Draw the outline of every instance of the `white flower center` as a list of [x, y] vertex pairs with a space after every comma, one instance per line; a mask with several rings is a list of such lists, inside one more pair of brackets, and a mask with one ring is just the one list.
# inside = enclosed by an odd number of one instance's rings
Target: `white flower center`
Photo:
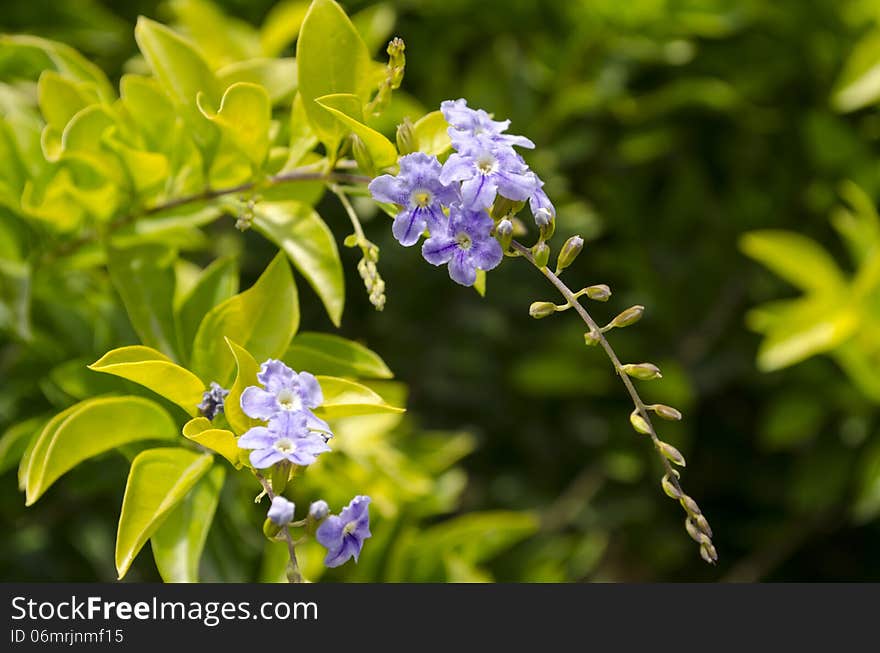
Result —
[[479, 172], [485, 175], [494, 172], [497, 167], [497, 162], [494, 156], [488, 153], [484, 153], [476, 159], [476, 165]]
[[296, 411], [302, 409], [302, 400], [299, 394], [289, 389], [282, 389], [277, 395], [276, 400], [281, 409], [287, 411]]
[[281, 438], [273, 444], [274, 449], [284, 454], [288, 454], [294, 451], [294, 444], [292, 440], [288, 438]]
[[432, 193], [430, 191], [423, 189], [415, 189], [411, 195], [411, 199], [418, 207], [424, 208], [428, 206], [432, 203], [433, 197]]
[[349, 521], [351, 522], [346, 523], [343, 529], [343, 535], [347, 535], [352, 533], [356, 530], [357, 526], [357, 522], [353, 521]]
[[472, 239], [466, 232], [460, 232], [456, 235], [455, 239], [459, 247], [464, 250], [469, 250], [472, 245]]

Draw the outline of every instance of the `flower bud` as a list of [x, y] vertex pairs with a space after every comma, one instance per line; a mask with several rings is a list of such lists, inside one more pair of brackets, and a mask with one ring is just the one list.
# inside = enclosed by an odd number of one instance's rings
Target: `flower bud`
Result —
[[615, 317], [610, 324], [611, 326], [619, 328], [629, 326], [639, 321], [643, 315], [645, 309], [644, 306], [637, 305], [627, 309]]
[[493, 219], [497, 220], [514, 215], [520, 211], [524, 207], [524, 202], [512, 200], [501, 195], [497, 195], [495, 200], [490, 210], [490, 213]]
[[514, 229], [512, 221], [504, 217], [497, 225], [495, 229], [496, 237], [501, 245], [503, 251], [509, 250], [513, 237], [513, 231]]
[[532, 255], [536, 265], [540, 268], [546, 267], [549, 260], [550, 252], [550, 247], [542, 240], [537, 243], [531, 250]]
[[709, 564], [715, 564], [717, 561], [717, 553], [712, 543], [708, 542], [701, 545], [700, 550], [701, 557]]
[[418, 151], [418, 138], [414, 131], [414, 127], [409, 117], [405, 117], [402, 122], [398, 127], [396, 133], [396, 141], [398, 150], [401, 156]]
[[555, 219], [552, 213], [546, 209], [543, 208], [538, 210], [535, 216], [536, 222], [539, 227], [540, 235], [542, 240], [549, 240], [555, 232]]
[[530, 305], [529, 312], [530, 316], [536, 319], [541, 319], [556, 313], [556, 305], [551, 302], [540, 301], [538, 302], [534, 302]]
[[600, 333], [593, 331], [585, 332], [584, 335], [585, 344], [588, 346], [593, 346], [597, 345], [600, 341]]
[[317, 500], [310, 504], [308, 515], [310, 520], [317, 521], [321, 521], [327, 517], [329, 513], [329, 507], [326, 501], [322, 500]]
[[674, 499], [680, 499], [681, 495], [680, 491], [676, 487], [669, 478], [668, 475], [664, 475], [661, 480], [661, 484], [663, 489], [667, 496]]
[[596, 285], [590, 286], [585, 289], [585, 293], [590, 300], [606, 302], [611, 296], [611, 289], [606, 284], [600, 284]]
[[663, 377], [658, 367], [650, 363], [641, 363], [639, 364], [626, 364], [621, 366], [621, 371], [631, 377], [641, 380], [651, 380], [661, 378]]
[[389, 42], [386, 51], [389, 57], [388, 67], [391, 73], [390, 78], [390, 84], [392, 89], [398, 89], [402, 82], [405, 66], [405, 44], [402, 38], [396, 37]]
[[682, 418], [682, 414], [676, 409], [666, 405], [660, 404], [655, 404], [649, 407], [649, 408], [654, 411], [657, 416], [670, 421], [680, 421]]
[[690, 496], [686, 495], [682, 495], [680, 498], [680, 502], [682, 506], [689, 515], [693, 516], [700, 515], [701, 511], [698, 505]]
[[274, 542], [279, 536], [281, 532], [282, 527], [277, 524], [270, 519], [266, 518], [263, 524], [262, 530], [265, 537]]
[[372, 177], [376, 176], [376, 170], [374, 161], [372, 156], [362, 139], [356, 134], [351, 134], [352, 144], [352, 153], [361, 171], [367, 175]]
[[711, 538], [713, 534], [712, 530], [707, 521], [704, 515], [700, 514], [694, 517], [693, 519], [698, 529], [708, 537]]
[[686, 467], [686, 462], [684, 456], [673, 446], [660, 440], [656, 445], [661, 454], [673, 463], [682, 467]]
[[641, 434], [651, 434], [651, 429], [649, 424], [636, 409], [630, 414], [630, 421], [634, 429]]
[[685, 526], [687, 531], [691, 538], [700, 544], [702, 534], [697, 527], [690, 517], [688, 517], [685, 522]]
[[580, 236], [576, 235], [569, 238], [564, 244], [557, 258], [556, 275], [571, 265], [583, 249], [584, 241]]

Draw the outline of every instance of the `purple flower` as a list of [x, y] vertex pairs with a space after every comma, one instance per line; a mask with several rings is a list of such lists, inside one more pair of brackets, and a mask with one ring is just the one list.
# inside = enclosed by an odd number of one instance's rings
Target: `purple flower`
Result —
[[320, 521], [326, 518], [329, 513], [329, 507], [326, 501], [322, 500], [316, 500], [310, 504], [309, 511], [309, 518], [315, 521]]
[[224, 389], [217, 382], [211, 382], [209, 390], [204, 392], [201, 403], [197, 407], [201, 414], [211, 421], [218, 413], [223, 413], [225, 397], [229, 394], [229, 390]]
[[519, 156], [509, 146], [499, 145], [486, 136], [471, 137], [456, 153], [451, 154], [444, 164], [440, 173], [440, 182], [446, 185], [461, 181], [461, 195], [462, 205], [476, 210], [489, 208], [493, 204], [497, 193], [515, 201], [526, 201], [534, 191], [536, 184], [534, 176]]
[[294, 503], [279, 495], [274, 498], [266, 516], [274, 523], [279, 526], [284, 526], [288, 524], [293, 520], [295, 508]]
[[392, 228], [394, 237], [404, 246], [410, 246], [416, 243], [426, 228], [432, 230], [446, 219], [441, 205], [448, 205], [457, 199], [456, 189], [446, 187], [440, 180], [441, 165], [437, 159], [424, 153], [416, 152], [399, 158], [400, 172], [397, 176], [383, 175], [373, 180], [368, 187], [372, 195], [377, 201], [394, 203], [403, 207], [394, 220]]
[[438, 230], [423, 244], [422, 253], [427, 261], [436, 266], [448, 263], [449, 274], [452, 279], [461, 285], [470, 286], [476, 281], [476, 269], [487, 271], [497, 266], [503, 258], [502, 247], [490, 233], [494, 223], [485, 211], [474, 211], [453, 205], [450, 210], [450, 218], [442, 230]]
[[352, 557], [357, 561], [365, 539], [370, 537], [368, 506], [371, 500], [369, 496], [355, 496], [348, 505], [338, 516], [332, 515], [327, 518], [316, 531], [316, 538], [328, 551], [324, 562], [327, 567], [338, 567]]
[[297, 373], [281, 361], [270, 359], [263, 363], [257, 378], [265, 389], [255, 386], [248, 386], [241, 395], [240, 404], [244, 413], [253, 419], [268, 420], [284, 412], [301, 412], [307, 417], [309, 429], [322, 432], [328, 437], [333, 437], [326, 422], [316, 417], [310, 409], [316, 408], [323, 403], [323, 396], [320, 385], [315, 376], [307, 372]]
[[441, 111], [450, 127], [448, 132], [457, 151], [472, 137], [484, 135], [496, 143], [511, 146], [519, 146], [529, 148], [536, 147], [532, 141], [523, 136], [504, 134], [510, 124], [510, 120], [496, 121], [483, 109], [468, 109], [466, 99], [441, 102]]
[[303, 466], [313, 463], [319, 454], [330, 450], [324, 437], [310, 430], [307, 415], [303, 412], [282, 411], [270, 420], [267, 427], [259, 426], [251, 428], [238, 439], [238, 447], [252, 450], [249, 459], [254, 468], [263, 469], [284, 460]]

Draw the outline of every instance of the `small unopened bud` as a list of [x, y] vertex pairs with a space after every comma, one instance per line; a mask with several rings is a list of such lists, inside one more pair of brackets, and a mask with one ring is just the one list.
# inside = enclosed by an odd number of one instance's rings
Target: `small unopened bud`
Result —
[[631, 424], [636, 431], [641, 434], [650, 434], [651, 430], [650, 426], [646, 420], [642, 417], [636, 409], [630, 414], [630, 420]]
[[704, 515], [700, 514], [693, 518], [694, 522], [701, 532], [705, 534], [707, 537], [711, 538], [713, 534], [712, 530], [707, 521]]
[[700, 552], [701, 556], [707, 563], [711, 564], [715, 564], [717, 561], [717, 553], [713, 545], [710, 541], [709, 543], [703, 543], [700, 548]]
[[655, 404], [649, 407], [654, 411], [657, 416], [670, 421], [680, 421], [682, 418], [682, 414], [676, 409], [666, 405], [660, 404]]
[[626, 364], [621, 366], [621, 371], [631, 377], [641, 380], [650, 380], [662, 378], [662, 375], [659, 369], [656, 365], [649, 363], [642, 363], [638, 364]]
[[590, 300], [605, 302], [611, 297], [611, 289], [605, 283], [586, 287], [586, 295]]
[[540, 301], [538, 302], [534, 302], [530, 305], [529, 312], [530, 316], [536, 319], [541, 319], [556, 313], [556, 305], [551, 302]]
[[564, 244], [557, 258], [556, 275], [571, 265], [583, 249], [584, 241], [580, 236], [576, 235], [569, 238]]
[[593, 346], [597, 345], [600, 341], [600, 333], [593, 331], [585, 332], [584, 335], [585, 344], [588, 346]]
[[509, 250], [513, 237], [513, 233], [514, 229], [513, 224], [509, 219], [505, 218], [498, 223], [495, 229], [496, 237], [501, 245], [503, 251]]
[[536, 265], [540, 268], [546, 267], [549, 260], [550, 252], [550, 247], [543, 241], [539, 241], [531, 250], [532, 255]]
[[271, 519], [267, 518], [264, 522], [262, 527], [263, 533], [268, 539], [273, 541], [280, 535], [282, 527], [275, 523]]
[[682, 467], [686, 467], [686, 462], [684, 456], [673, 446], [667, 443], [660, 441], [656, 445], [661, 454], [673, 463]]
[[687, 513], [692, 516], [700, 515], [701, 511], [698, 505], [690, 496], [686, 495], [682, 495], [679, 500], [682, 506]]
[[636, 305], [625, 310], [615, 317], [610, 324], [611, 326], [619, 328], [629, 326], [636, 323], [642, 318], [645, 309], [644, 306]]
[[329, 513], [329, 507], [326, 501], [322, 500], [317, 500], [310, 504], [308, 515], [310, 520], [317, 521], [321, 521], [327, 517]]
[[398, 89], [403, 79], [405, 64], [405, 43], [401, 38], [396, 37], [388, 43], [386, 51], [389, 56], [388, 67], [391, 73], [390, 78], [390, 84], [392, 89]]
[[687, 517], [685, 523], [686, 530], [692, 539], [699, 543], [701, 542], [701, 536], [703, 535], [695, 524], [690, 517]]
[[405, 117], [402, 122], [398, 127], [396, 133], [396, 141], [398, 150], [401, 156], [418, 151], [418, 138], [415, 133], [413, 124], [409, 117]]
[[536, 222], [539, 227], [540, 235], [542, 240], [549, 240], [555, 232], [555, 228], [556, 224], [554, 216], [546, 209], [541, 208], [536, 214]]
[[373, 158], [363, 140], [356, 134], [351, 134], [352, 144], [352, 153], [361, 171], [367, 175], [372, 177], [376, 175], [376, 170]]
[[676, 487], [669, 478], [668, 475], [664, 475], [661, 480], [661, 484], [663, 489], [667, 496], [674, 499], [679, 499], [681, 495], [680, 491]]

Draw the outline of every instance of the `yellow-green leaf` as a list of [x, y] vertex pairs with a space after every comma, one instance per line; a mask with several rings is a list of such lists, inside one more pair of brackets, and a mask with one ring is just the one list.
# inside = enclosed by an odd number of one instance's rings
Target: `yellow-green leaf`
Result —
[[270, 59], [260, 58], [233, 63], [225, 66], [216, 73], [222, 86], [227, 87], [237, 82], [247, 82], [260, 85], [268, 92], [272, 105], [278, 105], [284, 102], [290, 102], [297, 88], [297, 68], [295, 59], [291, 58]]
[[747, 233], [740, 239], [740, 246], [744, 253], [763, 264], [775, 273], [798, 288], [808, 291], [840, 292], [845, 283], [845, 279], [836, 263], [821, 245], [798, 233], [779, 230], [760, 230]]
[[164, 519], [184, 498], [198, 481], [211, 468], [213, 457], [208, 454], [198, 454], [185, 449], [174, 447], [145, 450], [137, 455], [131, 464], [118, 525], [115, 555], [116, 568], [120, 579], [126, 574], [135, 557], [146, 542], [161, 525]]
[[419, 151], [432, 155], [439, 156], [451, 148], [451, 141], [448, 132], [449, 125], [440, 111], [434, 111], [425, 115], [414, 123], [413, 129], [417, 142]]
[[386, 379], [392, 378], [393, 374], [379, 355], [359, 343], [331, 334], [311, 332], [302, 332], [294, 338], [283, 360], [296, 371], [304, 370], [316, 374]]
[[154, 560], [164, 582], [191, 583], [198, 582], [198, 574], [199, 562], [218, 503], [226, 472], [222, 465], [214, 465], [209, 472], [200, 479], [186, 497], [166, 518], [150, 539]]
[[174, 310], [180, 337], [181, 348], [184, 355], [188, 360], [194, 339], [201, 319], [215, 306], [235, 295], [239, 288], [237, 259], [230, 256], [215, 260], [201, 272], [195, 284], [183, 297]]
[[110, 374], [124, 378], [146, 387], [176, 404], [192, 416], [198, 415], [198, 405], [201, 401], [205, 386], [197, 376], [188, 370], [178, 365], [162, 353], [152, 348], [144, 346], [127, 346], [112, 350], [88, 367], [95, 371]]
[[335, 419], [353, 416], [386, 413], [402, 413], [405, 409], [392, 406], [386, 403], [379, 394], [365, 386], [346, 379], [329, 376], [317, 376], [324, 396], [324, 402], [321, 407], [315, 410], [315, 414], [324, 419]]
[[376, 167], [381, 169], [393, 165], [397, 162], [398, 155], [396, 147], [382, 134], [362, 123], [362, 105], [359, 97], [351, 94], [331, 94], [315, 99], [316, 103], [344, 125], [346, 129], [351, 131], [361, 138]]
[[271, 116], [271, 105], [269, 95], [265, 88], [257, 84], [246, 82], [236, 82], [225, 91], [216, 114], [210, 107], [204, 106], [202, 102], [203, 95], [199, 95], [197, 99], [199, 109], [205, 117], [219, 127], [228, 140], [246, 156], [254, 166], [261, 166], [266, 158], [269, 146], [269, 131]]
[[238, 448], [236, 436], [231, 431], [214, 427], [210, 420], [204, 417], [196, 417], [185, 424], [182, 430], [183, 435], [190, 440], [221, 455], [237, 468], [241, 468], [241, 456], [242, 450]]
[[78, 111], [98, 102], [98, 97], [96, 92], [85, 84], [63, 76], [52, 70], [46, 70], [40, 76], [37, 86], [37, 94], [39, 106], [47, 125], [61, 131]]
[[124, 444], [141, 440], [156, 439], [173, 439], [177, 437], [177, 428], [168, 413], [156, 402], [134, 396], [124, 396], [91, 399], [79, 403], [63, 411], [50, 420], [40, 433], [28, 458], [25, 475], [26, 505], [32, 505], [58, 478], [84, 460]]
[[235, 432], [240, 435], [252, 427], [261, 423], [247, 416], [241, 409], [240, 401], [241, 395], [248, 386], [256, 385], [260, 366], [250, 353], [232, 341], [227, 338], [227, 343], [236, 361], [236, 375], [235, 380], [224, 403], [224, 415]]

